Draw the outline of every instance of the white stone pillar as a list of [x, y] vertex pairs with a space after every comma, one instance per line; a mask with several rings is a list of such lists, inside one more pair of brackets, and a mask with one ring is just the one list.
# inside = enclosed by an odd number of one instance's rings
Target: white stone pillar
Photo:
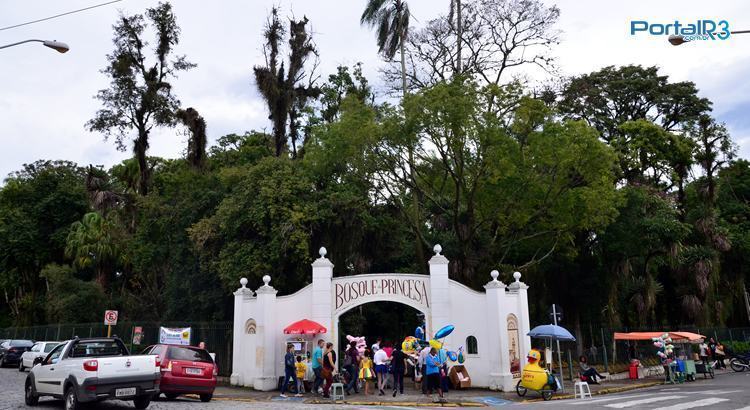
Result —
[[323, 325], [327, 330], [327, 334], [316, 336], [316, 342], [319, 337], [336, 344], [337, 338], [335, 334], [337, 326], [333, 321], [333, 296], [332, 281], [334, 264], [330, 260], [326, 258], [327, 251], [325, 247], [321, 247], [319, 250], [320, 257], [312, 263], [312, 282], [313, 290], [312, 295], [311, 320]]
[[517, 292], [517, 310], [519, 333], [521, 344], [519, 352], [521, 358], [525, 358], [531, 349], [531, 339], [527, 335], [530, 330], [530, 324], [528, 300], [528, 285], [520, 281], [521, 277], [521, 272], [515, 272], [514, 277], [515, 281], [509, 287], [513, 292]]
[[241, 287], [234, 292], [234, 308], [233, 341], [232, 372], [230, 379], [231, 385], [244, 385], [253, 381], [246, 379], [245, 375], [254, 373], [251, 368], [256, 363], [250, 363], [246, 360], [245, 353], [248, 347], [247, 341], [248, 337], [244, 329], [244, 324], [250, 313], [245, 309], [249, 301], [253, 299], [253, 291], [246, 287], [248, 281], [245, 277], [240, 280]]
[[271, 278], [267, 274], [263, 278], [264, 285], [256, 291], [258, 308], [257, 328], [258, 340], [258, 357], [255, 358], [260, 371], [257, 374], [252, 386], [257, 390], [266, 391], [276, 390], [277, 386], [277, 381], [278, 375], [276, 371], [276, 364], [283, 359], [276, 353], [282, 351], [279, 346], [282, 329], [280, 324], [276, 319], [276, 300], [277, 290], [269, 285]]
[[[444, 326], [451, 324], [451, 303], [449, 289], [449, 261], [445, 256], [441, 255], [442, 247], [437, 243], [433, 249], [435, 254], [429, 261], [430, 283], [430, 318], [426, 318], [427, 326], [425, 330], [427, 340], [433, 337], [435, 332]], [[446, 345], [454, 345], [450, 343], [451, 336], [447, 336], [446, 341]]]
[[487, 332], [488, 340], [481, 343], [489, 347], [480, 353], [488, 359], [490, 372], [488, 381], [489, 389], [494, 390], [510, 391], [508, 384], [512, 384], [513, 376], [510, 372], [509, 353], [509, 336], [507, 332], [507, 313], [504, 306], [506, 298], [506, 285], [497, 279], [500, 273], [494, 269], [491, 273], [492, 280], [484, 286], [487, 300]]

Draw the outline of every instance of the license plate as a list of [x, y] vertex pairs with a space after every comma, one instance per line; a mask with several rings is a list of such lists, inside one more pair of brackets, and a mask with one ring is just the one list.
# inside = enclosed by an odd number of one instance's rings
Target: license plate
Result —
[[136, 393], [136, 388], [134, 387], [132, 388], [128, 388], [116, 389], [115, 394], [116, 397], [123, 397], [134, 396]]
[[186, 368], [186, 374], [193, 375], [202, 375], [203, 373], [202, 369], [198, 368]]

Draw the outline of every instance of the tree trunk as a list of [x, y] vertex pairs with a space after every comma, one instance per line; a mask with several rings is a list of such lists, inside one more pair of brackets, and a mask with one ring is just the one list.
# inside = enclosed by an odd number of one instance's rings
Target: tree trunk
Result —
[[136, 158], [138, 162], [140, 175], [139, 182], [139, 195], [146, 196], [148, 192], [148, 187], [150, 176], [150, 170], [148, 166], [146, 153], [148, 148], [148, 131], [142, 128], [139, 132], [139, 135], [135, 142], [134, 147]]
[[462, 70], [462, 11], [461, 0], [456, 0], [456, 4], [457, 26], [457, 52], [456, 73], [461, 74]]

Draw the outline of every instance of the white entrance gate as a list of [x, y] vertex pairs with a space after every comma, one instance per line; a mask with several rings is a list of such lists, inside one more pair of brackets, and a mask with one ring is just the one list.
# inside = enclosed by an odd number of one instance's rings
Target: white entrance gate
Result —
[[[268, 391], [276, 388], [278, 377], [283, 375], [284, 344], [291, 339], [282, 332], [286, 326], [305, 317], [324, 325], [330, 332], [314, 336], [332, 342], [338, 351], [338, 320], [343, 313], [362, 304], [383, 301], [402, 303], [418, 310], [425, 315], [427, 337], [431, 336], [437, 329], [450, 324], [455, 326], [454, 332], [445, 339], [445, 346], [453, 351], [463, 346], [466, 358], [465, 365], [472, 379], [473, 386], [509, 391], [514, 388], [509, 352], [512, 348], [508, 329], [507, 316], [513, 314], [517, 320], [517, 332], [521, 337], [516, 350], [519, 357], [525, 357], [530, 348], [528, 307], [527, 286], [520, 281], [521, 273], [514, 273], [515, 282], [507, 285], [497, 280], [499, 272], [491, 271], [491, 280], [484, 287], [486, 292], [477, 292], [449, 278], [448, 271], [449, 260], [442, 255], [440, 245], [435, 245], [435, 255], [429, 260], [429, 275], [409, 274], [366, 274], [333, 278], [333, 264], [326, 257], [326, 248], [321, 248], [320, 257], [312, 263], [312, 284], [291, 295], [276, 297], [277, 292], [270, 284], [271, 278], [267, 275], [263, 277], [264, 284], [255, 291], [247, 288], [247, 278], [240, 279], [241, 286], [235, 293], [235, 306], [232, 384]], [[472, 350], [467, 352], [467, 342], [471, 340]]]

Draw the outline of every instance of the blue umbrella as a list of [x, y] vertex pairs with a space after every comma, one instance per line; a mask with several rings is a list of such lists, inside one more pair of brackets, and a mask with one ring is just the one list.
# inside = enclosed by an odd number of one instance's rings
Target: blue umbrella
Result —
[[541, 325], [534, 328], [530, 331], [527, 335], [534, 338], [538, 338], [562, 341], [575, 341], [575, 338], [569, 331], [562, 327], [550, 324], [548, 325]]

